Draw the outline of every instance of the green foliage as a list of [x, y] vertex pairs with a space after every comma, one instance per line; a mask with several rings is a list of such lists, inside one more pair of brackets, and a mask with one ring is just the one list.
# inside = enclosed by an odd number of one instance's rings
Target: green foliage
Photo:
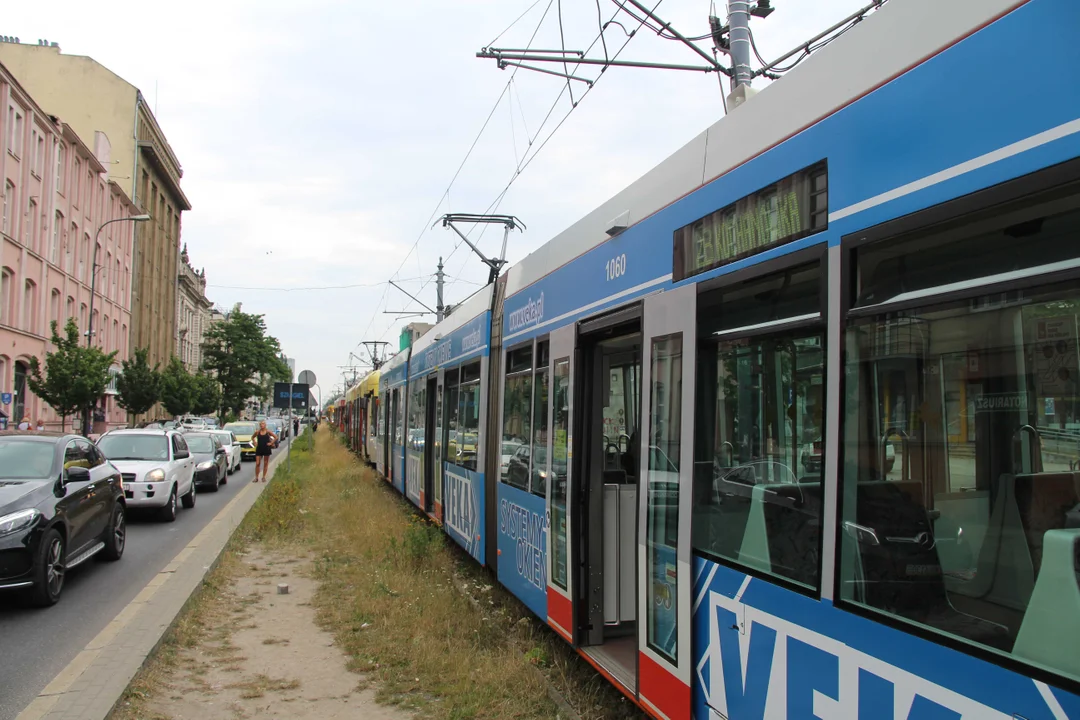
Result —
[[122, 374], [117, 378], [118, 403], [130, 413], [137, 415], [148, 412], [161, 397], [162, 380], [158, 364], [151, 368], [148, 362], [148, 349], [135, 349], [134, 358], [122, 361]]
[[194, 402], [194, 380], [192, 376], [186, 369], [178, 357], [173, 356], [169, 364], [161, 374], [161, 400], [169, 414], [175, 417], [189, 413], [192, 409]]
[[74, 318], [69, 318], [65, 326], [63, 338], [59, 335], [57, 322], [51, 322], [51, 342], [56, 347], [56, 351], [46, 353], [44, 376], [37, 357], [30, 358], [28, 382], [31, 391], [49, 405], [61, 416], [62, 426], [66, 431], [66, 419], [78, 410], [88, 408], [100, 398], [110, 381], [109, 371], [117, 352], [106, 354], [97, 347], [85, 347], [80, 344], [79, 330]]
[[203, 345], [204, 368], [215, 374], [221, 387], [223, 415], [226, 409], [238, 414], [242, 412], [247, 398], [260, 395], [261, 390], [257, 376], [261, 374], [277, 380], [287, 380], [289, 376], [288, 365], [280, 358], [281, 352], [278, 340], [266, 334], [266, 327], [262, 315], [248, 314], [236, 309], [224, 321], [214, 324], [206, 333]]
[[220, 409], [222, 395], [220, 385], [214, 377], [205, 373], [199, 373], [192, 376], [193, 388], [193, 397], [192, 408], [195, 413], [201, 415], [208, 415], [216, 412]]

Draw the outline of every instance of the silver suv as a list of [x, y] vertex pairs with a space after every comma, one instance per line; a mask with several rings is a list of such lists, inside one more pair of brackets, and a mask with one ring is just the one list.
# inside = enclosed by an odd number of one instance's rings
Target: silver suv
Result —
[[196, 486], [194, 482], [195, 464], [183, 435], [175, 430], [121, 429], [108, 432], [97, 440], [97, 447], [121, 471], [128, 508], [158, 508], [163, 520], [171, 522], [176, 519], [178, 498], [186, 508], [194, 507], [196, 499]]

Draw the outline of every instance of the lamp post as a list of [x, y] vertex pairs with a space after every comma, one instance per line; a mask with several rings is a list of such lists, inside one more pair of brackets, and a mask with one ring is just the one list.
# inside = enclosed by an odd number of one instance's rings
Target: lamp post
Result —
[[[151, 220], [151, 216], [147, 214], [133, 216], [109, 220], [99, 226], [95, 234], [91, 266], [91, 293], [89, 309], [89, 316], [87, 332], [87, 347], [92, 344], [94, 333], [94, 299], [96, 292], [96, 275], [98, 268], [96, 260], [97, 256], [98, 242], [101, 232], [107, 225], [118, 222], [143, 222]], [[89, 435], [91, 427], [91, 407], [86, 407], [84, 422], [84, 435]]]

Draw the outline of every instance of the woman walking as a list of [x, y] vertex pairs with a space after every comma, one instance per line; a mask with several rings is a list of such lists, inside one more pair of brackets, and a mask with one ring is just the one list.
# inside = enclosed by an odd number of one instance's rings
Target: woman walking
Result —
[[268, 430], [265, 421], [260, 421], [259, 428], [254, 437], [256, 444], [256, 448], [255, 457], [256, 461], [254, 482], [260, 482], [260, 466], [262, 473], [262, 481], [266, 483], [266, 475], [270, 458], [272, 453], [272, 448], [277, 445], [278, 438], [272, 431]]

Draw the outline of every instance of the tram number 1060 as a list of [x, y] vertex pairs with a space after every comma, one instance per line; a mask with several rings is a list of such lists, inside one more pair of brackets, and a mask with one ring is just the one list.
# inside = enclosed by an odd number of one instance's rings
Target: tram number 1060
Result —
[[609, 260], [605, 265], [606, 275], [607, 282], [616, 279], [624, 275], [626, 271], [626, 265], [627, 261], [625, 253]]

